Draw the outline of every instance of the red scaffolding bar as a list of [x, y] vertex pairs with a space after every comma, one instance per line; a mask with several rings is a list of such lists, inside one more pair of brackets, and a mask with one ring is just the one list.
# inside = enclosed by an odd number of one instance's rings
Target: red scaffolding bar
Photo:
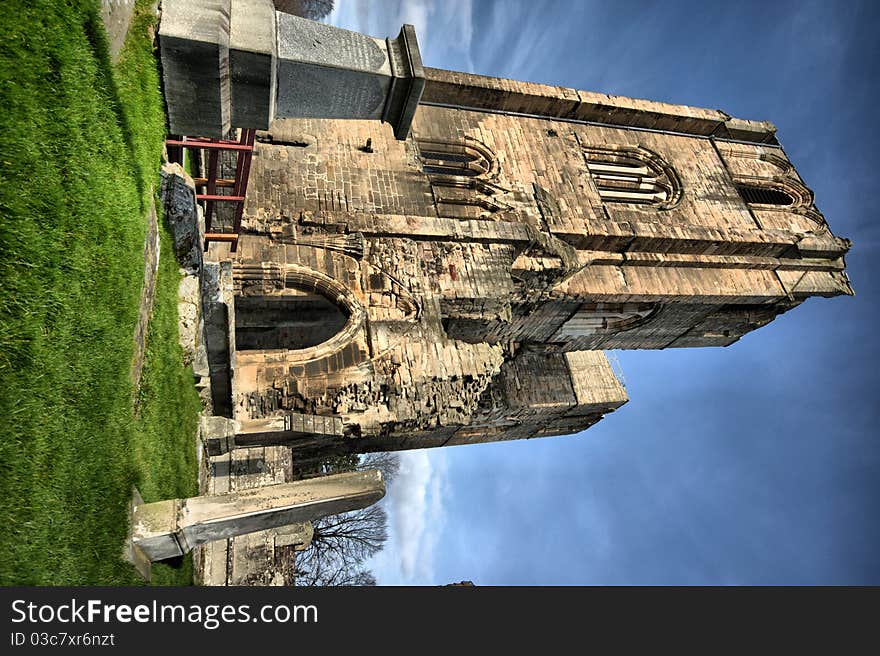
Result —
[[[255, 136], [255, 129], [241, 129], [239, 141], [171, 135], [166, 141], [170, 160], [183, 164], [183, 149], [195, 149], [206, 150], [208, 154], [206, 173], [207, 177], [194, 178], [197, 187], [196, 200], [204, 204], [205, 228], [205, 237], [204, 250], [208, 249], [209, 243], [213, 241], [230, 243], [231, 252], [236, 252], [239, 237], [254, 144]], [[232, 232], [212, 232], [212, 224], [214, 203], [235, 203]], [[230, 151], [236, 154], [235, 180], [217, 178], [218, 159], [220, 151]], [[217, 194], [217, 187], [224, 188], [232, 188], [231, 194]], [[204, 187], [204, 193], [199, 193], [200, 187]]]

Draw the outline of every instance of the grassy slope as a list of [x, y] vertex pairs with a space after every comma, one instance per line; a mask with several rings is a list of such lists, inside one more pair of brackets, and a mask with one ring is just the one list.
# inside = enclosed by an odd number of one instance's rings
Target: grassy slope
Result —
[[[146, 30], [152, 19], [146, 11], [135, 19], [119, 64], [112, 68], [96, 3], [16, 0], [5, 3], [0, 23], [0, 209], [0, 526], [0, 584], [136, 584], [136, 575], [118, 558], [125, 533], [127, 505], [132, 484], [137, 484], [147, 501], [195, 493], [197, 485], [193, 439], [199, 404], [177, 343], [176, 288], [179, 280], [167, 234], [162, 230], [160, 273], [137, 416], [129, 374], [143, 269], [144, 218], [151, 188], [157, 188], [164, 122], [158, 75]], [[190, 569], [155, 568], [154, 583], [189, 583]]]

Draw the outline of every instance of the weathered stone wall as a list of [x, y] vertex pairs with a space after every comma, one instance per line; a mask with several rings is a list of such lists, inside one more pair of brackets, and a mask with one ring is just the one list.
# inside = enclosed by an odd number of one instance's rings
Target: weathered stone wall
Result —
[[[272, 529], [207, 543], [200, 548], [200, 584], [207, 585], [289, 585], [294, 583], [294, 556], [283, 537], [277, 550], [275, 543], [277, 535], [288, 532], [283, 529]], [[212, 495], [293, 481], [290, 450], [282, 447], [255, 447], [235, 450], [221, 456], [210, 457], [207, 461], [207, 489], [202, 493]]]
[[[248, 216], [292, 216], [301, 211], [384, 212], [396, 214], [428, 215], [434, 210], [430, 186], [418, 163], [418, 153], [412, 141], [398, 141], [375, 121], [285, 120], [274, 122], [269, 132], [258, 133], [248, 198]], [[373, 152], [365, 152], [368, 138]]]
[[514, 112], [539, 116], [646, 129], [673, 131], [686, 134], [736, 139], [758, 143], [775, 143], [775, 127], [770, 122], [745, 120], [734, 118], [719, 110], [693, 107], [610, 95], [564, 87], [512, 80], [425, 67], [426, 83], [421, 102], [480, 109], [492, 112]]
[[[722, 112], [606, 96], [568, 89], [430, 70], [423, 105], [417, 110], [410, 139], [398, 142], [384, 126], [367, 121], [279, 120], [258, 136], [245, 215], [246, 233], [234, 258], [233, 282], [237, 299], [306, 292], [320, 294], [343, 309], [348, 320], [334, 337], [304, 349], [252, 349], [236, 352], [232, 414], [243, 424], [292, 412], [342, 418], [344, 434], [300, 444], [303, 458], [327, 446], [350, 451], [415, 448], [581, 431], [626, 401], [626, 394], [598, 349], [725, 346], [813, 295], [852, 293], [842, 268], [849, 242], [832, 236], [809, 191], [775, 141], [773, 125], [733, 119]], [[769, 193], [770, 202], [757, 202], [744, 187]]]

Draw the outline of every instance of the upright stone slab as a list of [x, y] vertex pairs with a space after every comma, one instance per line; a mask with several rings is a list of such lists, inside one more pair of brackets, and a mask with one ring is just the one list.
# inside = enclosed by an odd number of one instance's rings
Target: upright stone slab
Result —
[[286, 547], [292, 547], [297, 551], [303, 551], [309, 547], [313, 538], [314, 533], [314, 529], [311, 522], [296, 523], [276, 530], [273, 538], [275, 549]]
[[227, 261], [222, 262], [212, 261], [209, 254], [201, 269], [201, 297], [206, 351], [210, 375], [212, 410], [214, 415], [232, 417], [231, 389], [235, 366], [235, 340], [234, 299], [231, 262]]
[[137, 495], [132, 509], [130, 551], [141, 555], [151, 562], [182, 556], [198, 544], [313, 520], [366, 507], [380, 500], [386, 492], [381, 471], [374, 469], [368, 471], [352, 472], [318, 478], [233, 492], [228, 494], [169, 500], [146, 504], [139, 503]]
[[222, 138], [231, 126], [229, 74], [229, 38], [230, 0], [167, 0], [163, 3], [158, 35], [165, 94], [170, 132], [176, 134]]
[[222, 138], [230, 127], [267, 129], [274, 118], [328, 118], [373, 119], [391, 123], [396, 138], [405, 140], [426, 81], [414, 29], [405, 24], [396, 39], [378, 39], [276, 11], [271, 0], [164, 0], [159, 32], [166, 101], [171, 133]]
[[160, 196], [162, 200], [164, 215], [171, 229], [174, 252], [179, 264], [189, 272], [196, 273], [200, 270], [203, 261], [204, 223], [195, 199], [196, 191], [194, 182], [181, 165], [177, 163], [167, 163], [162, 166]]
[[276, 64], [276, 24], [273, 0], [233, 0], [230, 5], [231, 12], [229, 52], [231, 96], [231, 119], [233, 127], [265, 129], [274, 119]]
[[413, 26], [404, 26], [397, 38], [382, 40], [283, 13], [277, 11], [278, 67], [278, 96], [276, 102], [276, 116], [280, 118], [307, 117], [316, 118], [371, 119], [392, 123], [397, 139], [405, 139], [424, 85], [424, 76]]

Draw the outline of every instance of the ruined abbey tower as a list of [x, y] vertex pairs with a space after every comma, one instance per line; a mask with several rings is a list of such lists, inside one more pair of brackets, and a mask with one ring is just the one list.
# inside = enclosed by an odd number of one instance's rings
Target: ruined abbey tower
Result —
[[424, 85], [405, 138], [374, 120], [313, 118], [277, 119], [257, 134], [240, 237], [234, 252], [227, 243], [212, 243], [206, 256], [227, 292], [217, 302], [229, 319], [228, 343], [212, 352], [215, 410], [237, 420], [236, 443], [290, 443], [304, 459], [317, 449], [356, 452], [433, 447], [568, 434], [584, 430], [628, 400], [602, 350], [727, 346], [812, 296], [851, 294], [843, 259], [850, 243], [833, 235], [807, 187], [777, 141], [773, 124], [737, 119], [722, 112], [428, 68], [409, 62]]

